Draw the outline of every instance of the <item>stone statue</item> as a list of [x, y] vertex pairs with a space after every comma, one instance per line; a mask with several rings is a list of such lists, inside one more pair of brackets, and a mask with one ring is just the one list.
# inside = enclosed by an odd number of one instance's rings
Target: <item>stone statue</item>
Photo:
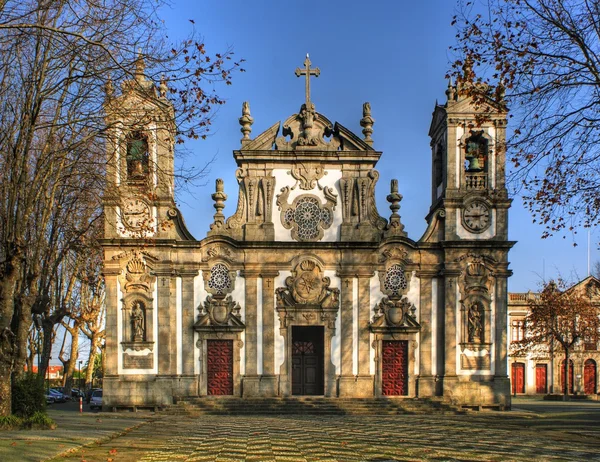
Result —
[[479, 303], [474, 303], [469, 307], [468, 314], [468, 342], [473, 343], [481, 342], [482, 334], [482, 318], [481, 307]]
[[132, 333], [133, 341], [144, 341], [144, 314], [143, 310], [141, 306], [141, 302], [134, 302], [133, 308], [131, 313]]

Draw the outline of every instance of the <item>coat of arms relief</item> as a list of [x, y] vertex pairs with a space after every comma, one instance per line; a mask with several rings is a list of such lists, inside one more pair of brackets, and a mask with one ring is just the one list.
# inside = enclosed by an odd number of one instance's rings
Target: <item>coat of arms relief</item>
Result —
[[330, 287], [331, 279], [323, 274], [323, 270], [318, 263], [311, 259], [303, 259], [296, 267], [292, 273], [285, 281], [285, 287], [276, 288], [277, 310], [282, 328], [288, 327], [290, 321], [301, 320], [296, 316], [301, 315], [306, 322], [314, 320], [315, 316], [304, 316], [304, 314], [312, 314], [316, 312], [320, 315], [320, 319], [328, 328], [333, 329], [339, 308], [339, 289]]

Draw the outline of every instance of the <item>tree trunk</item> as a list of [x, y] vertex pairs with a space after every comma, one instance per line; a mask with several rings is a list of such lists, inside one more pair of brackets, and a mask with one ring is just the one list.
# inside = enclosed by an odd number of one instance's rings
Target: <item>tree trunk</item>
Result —
[[564, 371], [563, 391], [564, 401], [568, 400], [569, 392], [569, 368], [570, 370], [569, 363], [569, 349], [565, 347], [565, 357], [563, 369]]
[[95, 345], [96, 342], [94, 336], [92, 339], [90, 347], [90, 351], [88, 359], [88, 365], [86, 370], [85, 387], [87, 389], [92, 389], [92, 383], [95, 364], [95, 359], [97, 355], [97, 345]]

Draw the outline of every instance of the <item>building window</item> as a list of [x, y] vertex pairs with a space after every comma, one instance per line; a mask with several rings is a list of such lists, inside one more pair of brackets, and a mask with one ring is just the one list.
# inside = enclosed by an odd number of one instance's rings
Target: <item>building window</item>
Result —
[[511, 342], [515, 342], [522, 341], [524, 338], [525, 322], [524, 320], [513, 320], [511, 325], [512, 329], [511, 334]]

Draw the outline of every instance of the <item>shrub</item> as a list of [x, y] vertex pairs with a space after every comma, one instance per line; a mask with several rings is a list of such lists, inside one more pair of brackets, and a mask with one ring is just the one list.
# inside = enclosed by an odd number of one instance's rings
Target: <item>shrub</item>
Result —
[[28, 418], [24, 419], [22, 424], [23, 428], [48, 429], [54, 429], [56, 426], [55, 422], [44, 412], [39, 412], [39, 411], [34, 414]]
[[0, 430], [12, 430], [21, 428], [22, 423], [22, 419], [14, 415], [10, 415], [6, 416], [0, 416]]
[[36, 374], [31, 373], [27, 373], [14, 381], [12, 388], [12, 398], [13, 414], [20, 417], [26, 418], [34, 416], [37, 412], [45, 413], [46, 403], [43, 379]]

